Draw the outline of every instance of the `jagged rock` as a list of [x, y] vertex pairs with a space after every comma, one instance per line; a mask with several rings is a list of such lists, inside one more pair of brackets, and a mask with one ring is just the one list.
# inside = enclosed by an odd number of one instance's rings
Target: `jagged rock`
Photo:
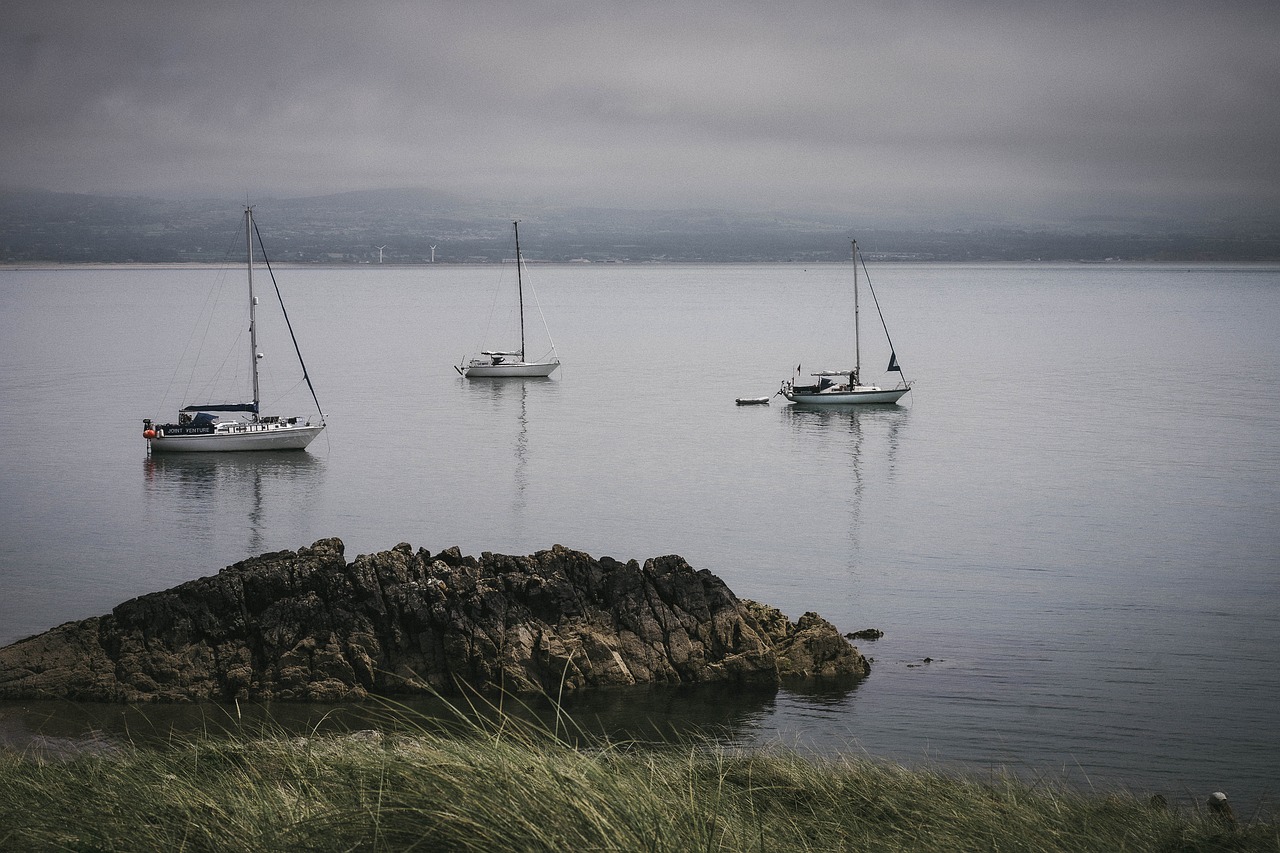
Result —
[[738, 599], [713, 573], [694, 570], [678, 555], [624, 563], [556, 546], [526, 557], [483, 553], [478, 560], [451, 548], [434, 555], [406, 544], [345, 563], [342, 541], [331, 537], [303, 549], [261, 555], [175, 588], [124, 602], [106, 615], [67, 624], [0, 649], [0, 699], [61, 698], [83, 701], [336, 700], [472, 688], [548, 693], [617, 685], [722, 681], [776, 685], [783, 676], [866, 675], [867, 661], [832, 625], [810, 613], [793, 626], [777, 609]]

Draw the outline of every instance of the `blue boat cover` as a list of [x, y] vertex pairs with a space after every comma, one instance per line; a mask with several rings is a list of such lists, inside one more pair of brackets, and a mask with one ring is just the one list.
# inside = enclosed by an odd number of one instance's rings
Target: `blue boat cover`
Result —
[[191, 412], [211, 411], [216, 412], [235, 412], [240, 411], [256, 413], [257, 409], [254, 403], [224, 403], [220, 404], [207, 404], [188, 406], [184, 407], [179, 411], [188, 413]]

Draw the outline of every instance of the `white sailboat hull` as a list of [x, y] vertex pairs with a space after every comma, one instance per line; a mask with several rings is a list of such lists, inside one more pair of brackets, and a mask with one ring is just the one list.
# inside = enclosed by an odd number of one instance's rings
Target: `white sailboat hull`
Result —
[[820, 406], [845, 405], [896, 404], [911, 388], [881, 389], [872, 385], [851, 390], [799, 393], [783, 389], [781, 394], [794, 404]]
[[243, 424], [220, 425], [214, 432], [190, 435], [165, 435], [163, 429], [158, 429], [155, 437], [147, 439], [152, 453], [167, 452], [236, 452], [258, 450], [303, 450], [324, 429], [324, 425], [259, 424], [247, 423]]
[[548, 377], [559, 365], [558, 361], [535, 363], [515, 362], [511, 363], [471, 365], [462, 369], [462, 373], [467, 379], [478, 378], [523, 378]]

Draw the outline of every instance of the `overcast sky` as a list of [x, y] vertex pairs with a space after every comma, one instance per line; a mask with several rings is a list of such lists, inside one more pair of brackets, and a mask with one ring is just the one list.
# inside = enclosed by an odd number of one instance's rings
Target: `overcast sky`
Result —
[[216, 0], [9, 0], [0, 31], [0, 185], [77, 192], [148, 194], [200, 193], [242, 198], [414, 186], [494, 199], [627, 207], [706, 207], [832, 211], [891, 217], [937, 212], [1000, 218], [1167, 213], [1203, 218], [1280, 211], [1280, 0], [1053, 0], [769, 0], [438, 0], [423, 2], [224, 2]]

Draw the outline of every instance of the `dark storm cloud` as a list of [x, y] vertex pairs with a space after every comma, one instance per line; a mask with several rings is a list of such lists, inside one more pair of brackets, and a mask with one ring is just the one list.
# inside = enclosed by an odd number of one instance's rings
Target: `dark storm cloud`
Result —
[[49, 0], [12, 7], [0, 39], [5, 127], [0, 142], [0, 183], [76, 191], [296, 194], [409, 184], [497, 197], [627, 206], [736, 206], [1046, 215], [1099, 211], [1221, 214], [1275, 209], [1280, 197], [1276, 144], [1280, 137], [1280, 13], [1276, 3], [1113, 3], [891, 2], [614, 2], [461, 0], [443, 3], [260, 3], [84, 2]]

